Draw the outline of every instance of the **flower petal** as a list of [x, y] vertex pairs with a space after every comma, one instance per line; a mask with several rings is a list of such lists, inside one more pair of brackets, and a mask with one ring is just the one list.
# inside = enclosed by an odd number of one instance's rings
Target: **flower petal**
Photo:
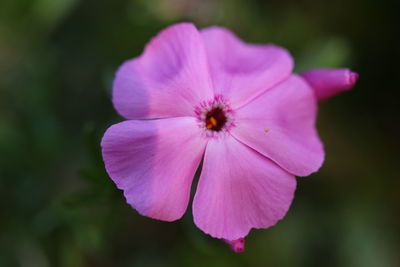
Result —
[[312, 69], [302, 74], [303, 78], [311, 85], [318, 100], [325, 100], [342, 92], [350, 90], [354, 86], [358, 79], [358, 74], [348, 69]]
[[320, 168], [324, 159], [324, 155], [323, 146], [318, 136], [315, 126], [317, 108], [315, 96], [313, 94], [312, 90], [304, 80], [300, 77], [293, 75], [288, 79], [275, 87], [269, 90], [249, 104], [236, 111], [235, 123], [237, 126], [231, 130], [232, 135], [245, 144], [251, 147], [275, 162], [283, 168], [293, 174], [299, 176], [306, 176]]
[[206, 46], [210, 67], [210, 72], [213, 80], [214, 90], [217, 94], [222, 94], [230, 100], [232, 106], [237, 108], [286, 78], [290, 75], [293, 67], [293, 60], [288, 51], [280, 47], [273, 45], [266, 45], [246, 44], [239, 39], [230, 31], [221, 27], [212, 27], [200, 30]]
[[170, 221], [179, 219], [184, 213], [187, 207], [192, 180], [204, 152], [206, 141], [201, 135], [195, 119], [190, 117], [183, 117], [179, 118], [142, 121], [127, 121], [111, 126], [106, 132], [101, 142], [104, 163], [108, 173], [119, 189], [124, 190], [124, 194], [128, 203], [142, 215], [161, 220]]
[[251, 228], [266, 228], [276, 224], [286, 213], [293, 199], [296, 184], [295, 177], [288, 173], [271, 161], [255, 151], [241, 143], [229, 135], [227, 138], [210, 140], [207, 146], [202, 171], [193, 204], [194, 223], [202, 230], [214, 237], [229, 240], [235, 240], [245, 237]]
[[192, 24], [182, 23], [169, 27], [161, 32], [147, 45], [143, 54], [139, 57], [125, 62], [117, 72], [113, 87], [113, 102], [116, 109], [121, 115], [129, 119], [174, 117], [181, 116], [193, 116], [193, 107], [202, 101], [212, 99], [213, 95], [212, 83], [208, 70], [208, 65], [203, 41], [200, 34]]

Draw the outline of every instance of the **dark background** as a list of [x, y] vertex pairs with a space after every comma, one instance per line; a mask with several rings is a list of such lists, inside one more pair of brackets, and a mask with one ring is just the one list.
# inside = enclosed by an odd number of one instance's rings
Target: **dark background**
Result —
[[[222, 1], [170, 0], [0, 0], [0, 266], [295, 266], [368, 266], [391, 267], [400, 266], [400, 178], [398, 173], [400, 140], [399, 101], [399, 1], [350, 0], [324, 1], [313, 0], [289, 1], [226, 0]], [[99, 142], [107, 126], [122, 120], [112, 108], [110, 90], [116, 68], [126, 59], [139, 55], [147, 41], [164, 27], [179, 21], [193, 21], [199, 28], [215, 24], [228, 27], [248, 42], [266, 43], [272, 42], [288, 48], [296, 59], [296, 72], [312, 67], [350, 67], [360, 74], [360, 81], [354, 89], [320, 105], [318, 127], [326, 148], [326, 161], [319, 173], [298, 180], [296, 197], [286, 218], [276, 226], [266, 230], [253, 230], [247, 238], [246, 252], [240, 255], [232, 253], [225, 244], [205, 235], [195, 227], [189, 210], [183, 219], [174, 223], [165, 223], [141, 217], [125, 203], [122, 192], [118, 191], [105, 172], [100, 155]]]

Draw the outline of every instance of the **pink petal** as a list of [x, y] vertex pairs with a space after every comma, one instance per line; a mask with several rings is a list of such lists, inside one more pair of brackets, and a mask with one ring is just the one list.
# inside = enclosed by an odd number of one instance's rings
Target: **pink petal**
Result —
[[179, 118], [141, 121], [127, 121], [111, 126], [106, 132], [101, 143], [103, 158], [107, 172], [118, 188], [124, 190], [124, 194], [128, 203], [142, 215], [161, 220], [172, 221], [181, 218], [187, 208], [192, 180], [204, 152], [206, 141], [202, 136], [194, 118], [186, 117]]
[[208, 70], [208, 65], [203, 41], [200, 34], [192, 24], [186, 23], [181, 23], [172, 26], [162, 31], [147, 45], [143, 54], [139, 57], [125, 62], [117, 72], [113, 87], [113, 102], [116, 109], [121, 115], [129, 119], [146, 118], [157, 118], [183, 116], [189, 116], [193, 115], [194, 106], [205, 100], [212, 99], [213, 95], [212, 83]]
[[271, 89], [247, 105], [236, 111], [235, 123], [236, 127], [232, 128], [231, 133], [239, 140], [272, 160], [289, 172], [298, 176], [306, 176], [320, 168], [324, 159], [324, 155], [323, 146], [319, 138], [315, 127], [317, 107], [316, 100], [311, 88], [301, 77], [293, 75], [290, 78]]
[[273, 45], [264, 45], [246, 44], [236, 37], [233, 33], [226, 29], [219, 27], [210, 27], [201, 31], [205, 43], [210, 65], [210, 70], [213, 81], [215, 92], [223, 95], [230, 100], [233, 107], [237, 107], [241, 106], [271, 87], [275, 85], [289, 76], [293, 67], [293, 61], [288, 51], [280, 47]]
[[318, 100], [324, 100], [329, 98], [342, 92], [350, 90], [354, 86], [358, 79], [358, 74], [348, 69], [314, 69], [306, 72], [301, 75], [304, 77], [314, 90], [315, 95], [316, 95]]
[[296, 184], [295, 177], [285, 171], [274, 163], [250, 148], [242, 144], [229, 135], [225, 138], [210, 140], [207, 146], [202, 171], [193, 204], [194, 223], [203, 231], [213, 237], [229, 240], [235, 240], [245, 237], [249, 232], [251, 228], [266, 228], [276, 224], [286, 213], [293, 199]]

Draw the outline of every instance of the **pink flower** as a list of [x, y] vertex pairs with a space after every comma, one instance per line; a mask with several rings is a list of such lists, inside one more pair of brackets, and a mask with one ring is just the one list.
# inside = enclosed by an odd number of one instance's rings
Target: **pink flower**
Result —
[[268, 228], [284, 217], [293, 199], [296, 186], [295, 176], [306, 176], [318, 170], [324, 159], [324, 150], [315, 127], [317, 108], [317, 98], [323, 99], [352, 87], [357, 79], [357, 75], [346, 69], [309, 71], [301, 76], [292, 73], [293, 60], [287, 50], [274, 45], [257, 45], [244, 43], [223, 27], [211, 27], [199, 31], [191, 24], [181, 22], [164, 30], [151, 40], [141, 56], [125, 62], [117, 72], [113, 88], [113, 103], [117, 111], [128, 120], [112, 126], [105, 132], [101, 145], [106, 170], [119, 189], [123, 190], [128, 203], [142, 215], [165, 221], [173, 221], [181, 218], [188, 205], [192, 181], [199, 164], [203, 160], [202, 170], [193, 202], [194, 222], [201, 230], [215, 238], [225, 239], [237, 253], [244, 250], [244, 238], [252, 228]]

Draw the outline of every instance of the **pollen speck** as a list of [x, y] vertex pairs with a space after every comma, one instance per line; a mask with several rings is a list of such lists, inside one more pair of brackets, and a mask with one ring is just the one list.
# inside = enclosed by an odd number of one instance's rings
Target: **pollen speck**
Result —
[[266, 132], [266, 133], [270, 131], [270, 129], [266, 128], [264, 128], [264, 132]]

